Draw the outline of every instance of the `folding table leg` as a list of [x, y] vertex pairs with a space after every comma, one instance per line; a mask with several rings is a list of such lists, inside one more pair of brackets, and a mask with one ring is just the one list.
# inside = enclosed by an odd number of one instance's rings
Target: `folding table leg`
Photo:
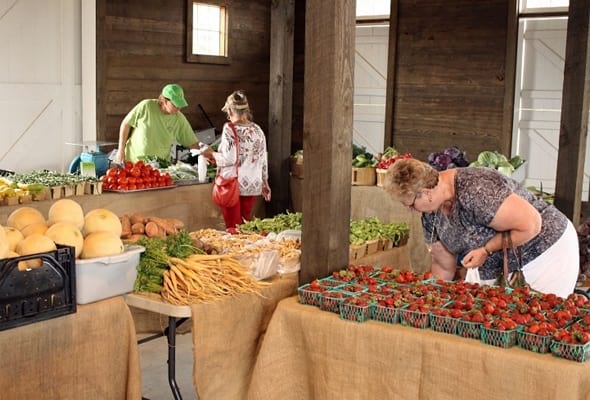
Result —
[[182, 397], [176, 381], [175, 374], [175, 362], [176, 340], [176, 330], [177, 324], [176, 318], [169, 316], [169, 324], [167, 329], [168, 351], [168, 378], [171, 389], [175, 400], [182, 400]]

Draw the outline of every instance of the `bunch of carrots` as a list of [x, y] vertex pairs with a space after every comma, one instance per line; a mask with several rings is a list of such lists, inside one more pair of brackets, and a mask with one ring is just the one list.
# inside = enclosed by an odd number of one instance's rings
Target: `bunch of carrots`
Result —
[[170, 269], [164, 273], [164, 282], [162, 292], [163, 299], [171, 304], [182, 305], [210, 302], [226, 296], [231, 296], [243, 293], [251, 293], [261, 295], [261, 289], [269, 284], [254, 280], [243, 265], [228, 255], [209, 255], [193, 254], [185, 259], [175, 258], [170, 258], [168, 262]]

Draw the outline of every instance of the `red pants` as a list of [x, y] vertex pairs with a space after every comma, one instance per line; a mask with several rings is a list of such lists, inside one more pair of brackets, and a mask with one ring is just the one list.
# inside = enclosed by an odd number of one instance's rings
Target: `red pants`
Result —
[[236, 226], [241, 224], [245, 221], [250, 221], [252, 218], [252, 209], [256, 199], [259, 196], [240, 196], [238, 204], [232, 207], [221, 207], [221, 211], [225, 222], [226, 228], [235, 228]]

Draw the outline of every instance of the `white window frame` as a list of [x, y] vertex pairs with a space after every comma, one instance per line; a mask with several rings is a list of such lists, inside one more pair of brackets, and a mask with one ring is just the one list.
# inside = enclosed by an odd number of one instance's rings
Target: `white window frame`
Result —
[[[186, 62], [216, 64], [229, 64], [231, 61], [229, 50], [229, 46], [230, 8], [228, 2], [221, 0], [187, 0], [187, 19], [186, 30], [187, 34], [186, 47]], [[194, 19], [193, 8], [198, 4], [207, 6], [220, 7], [220, 13], [219, 28], [218, 32], [221, 37], [219, 39], [219, 50], [218, 55], [204, 54], [196, 54], [193, 50], [195, 38], [195, 32], [199, 30], [194, 28]]]

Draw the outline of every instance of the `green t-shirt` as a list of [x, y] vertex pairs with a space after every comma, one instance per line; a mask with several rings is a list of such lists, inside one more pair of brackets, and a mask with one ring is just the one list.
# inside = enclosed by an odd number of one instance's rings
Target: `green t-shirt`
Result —
[[138, 103], [127, 115], [123, 120], [133, 128], [126, 143], [125, 152], [125, 159], [135, 162], [142, 156], [154, 156], [170, 161], [171, 146], [175, 143], [179, 143], [187, 148], [197, 142], [196, 136], [190, 124], [184, 115], [180, 112], [173, 114], [165, 114], [160, 110], [157, 99], [146, 99]]

